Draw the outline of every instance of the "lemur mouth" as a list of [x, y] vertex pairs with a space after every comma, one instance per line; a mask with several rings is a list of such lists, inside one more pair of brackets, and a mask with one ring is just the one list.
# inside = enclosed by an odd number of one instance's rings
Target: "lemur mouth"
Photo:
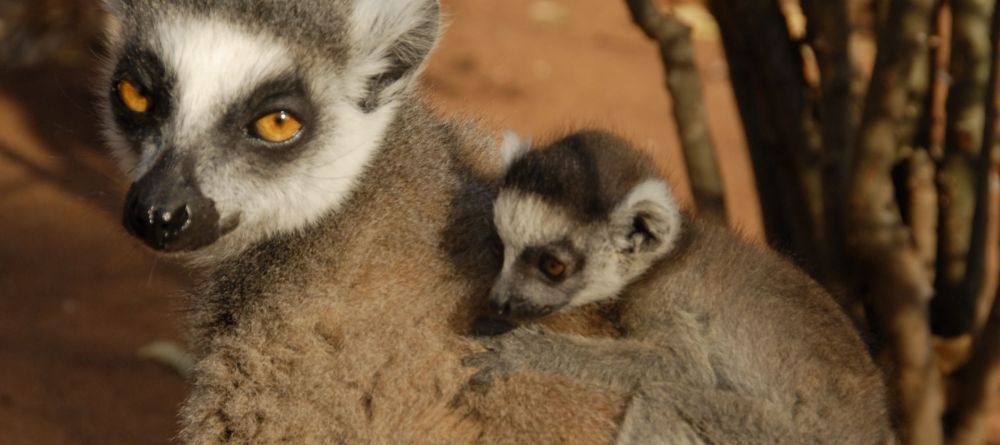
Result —
[[543, 305], [536, 304], [528, 301], [517, 299], [513, 299], [504, 303], [490, 302], [490, 315], [509, 322], [521, 322], [534, 320], [549, 315], [565, 306], [565, 304]]

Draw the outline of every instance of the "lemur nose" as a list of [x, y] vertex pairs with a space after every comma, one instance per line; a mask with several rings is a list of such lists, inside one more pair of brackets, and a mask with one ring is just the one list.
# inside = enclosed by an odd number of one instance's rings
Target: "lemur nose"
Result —
[[509, 315], [511, 310], [511, 304], [510, 299], [504, 299], [503, 301], [499, 301], [495, 298], [490, 298], [488, 306], [490, 312], [495, 314], [501, 316]]
[[125, 227], [131, 233], [156, 248], [162, 248], [178, 238], [188, 226], [191, 217], [189, 206], [185, 203], [170, 205], [150, 205], [141, 203], [137, 200], [131, 203], [129, 210], [125, 216]]

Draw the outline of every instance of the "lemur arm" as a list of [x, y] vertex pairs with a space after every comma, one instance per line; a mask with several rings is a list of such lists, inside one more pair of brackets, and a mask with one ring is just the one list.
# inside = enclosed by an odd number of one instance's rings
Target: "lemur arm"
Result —
[[489, 385], [496, 376], [504, 376], [517, 371], [530, 371], [562, 375], [622, 392], [632, 392], [641, 386], [666, 381], [699, 385], [714, 385], [714, 376], [706, 355], [702, 351], [670, 344], [649, 343], [628, 339], [602, 339], [563, 334], [536, 327], [521, 327], [501, 336], [481, 340], [488, 351], [467, 357], [464, 364], [482, 369], [473, 378], [472, 384]]
[[623, 445], [654, 443], [700, 444], [713, 443], [802, 443], [804, 439], [787, 412], [771, 402], [718, 388], [706, 353], [699, 349], [677, 347], [664, 337], [654, 343], [629, 339], [591, 338], [558, 333], [535, 327], [521, 327], [501, 336], [481, 339], [488, 351], [466, 357], [465, 365], [481, 368], [470, 383], [480, 387], [489, 386], [495, 378], [521, 371], [530, 371], [561, 375], [632, 395], [615, 444]]

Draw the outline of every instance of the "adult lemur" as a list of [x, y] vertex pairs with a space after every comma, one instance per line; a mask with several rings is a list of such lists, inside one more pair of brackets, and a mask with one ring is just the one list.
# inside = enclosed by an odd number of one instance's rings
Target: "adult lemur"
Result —
[[113, 0], [108, 3], [120, 23], [112, 31], [103, 94], [108, 138], [121, 167], [133, 182], [123, 211], [125, 228], [151, 247], [197, 264], [205, 275], [190, 297], [191, 335], [197, 359], [191, 393], [182, 408], [180, 439], [187, 443], [243, 442], [262, 443], [606, 443], [614, 436], [625, 395], [554, 376], [525, 373], [482, 394], [463, 391], [472, 371], [461, 365], [462, 357], [480, 349], [466, 334], [500, 264], [491, 224], [491, 201], [502, 169], [495, 138], [468, 125], [438, 119], [414, 96], [415, 80], [439, 36], [439, 8], [436, 0]]
[[191, 334], [197, 358], [191, 394], [182, 407], [180, 439], [187, 443], [247, 442], [258, 443], [606, 443], [613, 439], [627, 395], [560, 376], [525, 372], [498, 383], [482, 394], [464, 390], [472, 371], [462, 366], [461, 358], [480, 349], [465, 334], [500, 265], [491, 223], [491, 203], [502, 168], [494, 139], [466, 125], [436, 118], [413, 93], [415, 81], [440, 32], [437, 0], [107, 0], [119, 23], [111, 31], [105, 82], [101, 85], [109, 143], [132, 183], [123, 212], [125, 228], [151, 247], [200, 265], [205, 277], [191, 295]]
[[[497, 375], [527, 370], [561, 374], [635, 394], [623, 422], [618, 443], [675, 443], [679, 442], [785, 444], [816, 443], [840, 444], [887, 443], [893, 440], [881, 377], [853, 326], [829, 295], [786, 261], [723, 230], [682, 215], [665, 181], [653, 170], [652, 161], [618, 137], [602, 132], [588, 131], [573, 134], [530, 153], [515, 140], [504, 155], [510, 164], [494, 206], [495, 225], [504, 244], [504, 264], [489, 298], [493, 309], [508, 317], [532, 319], [614, 299], [623, 339], [592, 338], [555, 333], [545, 329], [520, 329], [488, 341], [492, 351], [471, 356], [466, 362], [483, 368], [473, 380], [477, 384], [489, 384]], [[695, 419], [666, 429], [672, 418]]]

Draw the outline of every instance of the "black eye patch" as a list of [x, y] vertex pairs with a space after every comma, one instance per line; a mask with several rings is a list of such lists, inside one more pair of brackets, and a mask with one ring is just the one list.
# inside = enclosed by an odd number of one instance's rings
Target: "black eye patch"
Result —
[[557, 259], [565, 265], [566, 269], [565, 275], [569, 277], [583, 269], [586, 263], [586, 256], [581, 252], [575, 248], [569, 240], [562, 240], [542, 246], [533, 246], [525, 248], [520, 254], [518, 258], [518, 262], [521, 267], [528, 269], [536, 269], [542, 258], [546, 256], [550, 256]]
[[[124, 132], [127, 138], [135, 142], [159, 132], [163, 124], [172, 113], [171, 93], [175, 84], [161, 60], [151, 52], [137, 47], [128, 47], [124, 52], [112, 76], [108, 99], [116, 121]], [[124, 104], [119, 92], [119, 85], [126, 80], [143, 96], [149, 100], [149, 107], [145, 112], [137, 113], [131, 110]]]
[[[269, 162], [283, 162], [298, 158], [307, 141], [316, 133], [317, 119], [316, 109], [308, 97], [308, 93], [302, 81], [295, 75], [285, 74], [264, 82], [242, 97], [231, 104], [220, 121], [218, 133], [224, 139], [219, 142], [224, 146], [243, 151], [250, 151]], [[274, 112], [285, 112], [295, 117], [302, 125], [301, 133], [287, 143], [270, 143], [253, 136], [252, 127], [255, 122], [262, 117]]]

